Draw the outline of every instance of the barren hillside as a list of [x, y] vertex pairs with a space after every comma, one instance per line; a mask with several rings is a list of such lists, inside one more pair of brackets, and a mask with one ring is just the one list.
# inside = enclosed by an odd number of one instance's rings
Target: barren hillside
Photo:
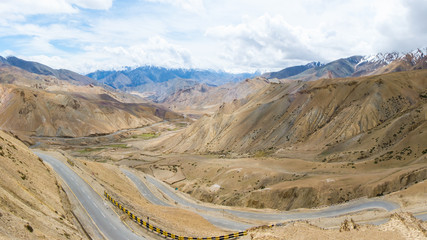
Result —
[[241, 239], [244, 240], [248, 239], [255, 240], [267, 240], [302, 239], [341, 239], [345, 240], [372, 239], [405, 240], [403, 239], [420, 240], [426, 238], [427, 224], [415, 218], [410, 214], [406, 213], [399, 213], [397, 214], [393, 214], [388, 222], [378, 226], [368, 225], [360, 225], [355, 223], [352, 219], [344, 221], [339, 229], [323, 229], [306, 222], [296, 222], [270, 228], [264, 227], [260, 227], [249, 230], [248, 236]]
[[176, 92], [167, 98], [162, 104], [174, 111], [182, 113], [190, 113], [202, 115], [206, 113], [211, 114], [218, 109], [221, 104], [225, 102], [231, 102], [236, 99], [241, 99], [269, 85], [268, 81], [263, 78], [256, 78], [252, 79], [247, 79], [244, 81], [237, 83], [230, 83], [217, 87], [213, 87], [205, 84], [201, 84], [182, 90]]
[[0, 129], [13, 131], [18, 134], [44, 136], [61, 136], [74, 137], [110, 133], [122, 129], [133, 128], [158, 122], [164, 119], [179, 118], [179, 115], [161, 107], [146, 103], [131, 103], [138, 101], [128, 95], [112, 92], [100, 87], [91, 85], [83, 86], [77, 86], [50, 76], [37, 75], [17, 68], [3, 65], [0, 69]]
[[262, 75], [268, 78], [282, 78], [306, 81], [311, 81], [324, 78], [336, 78], [353, 77], [368, 76], [394, 72], [408, 71], [418, 69], [427, 69], [427, 48], [420, 48], [411, 52], [403, 53], [394, 52], [386, 53], [378, 53], [374, 55], [362, 56], [354, 56], [340, 59], [324, 64], [314, 62], [306, 65], [286, 68], [278, 72], [266, 73]]
[[420, 156], [424, 150], [425, 144], [420, 145], [426, 126], [426, 106], [427, 70], [421, 70], [368, 77], [339, 79], [326, 79], [304, 83], [294, 83], [273, 84], [247, 99], [223, 105], [212, 117], [204, 117], [195, 123], [183, 132], [176, 135], [165, 142], [166, 149], [178, 152], [236, 152], [241, 153], [254, 152], [262, 150], [286, 150], [299, 149], [325, 151], [335, 151], [339, 148], [355, 149], [362, 145], [369, 147], [363, 158], [393, 147], [412, 147], [411, 156]]
[[87, 237], [79, 232], [74, 224], [74, 218], [70, 211], [70, 206], [67, 198], [60, 185], [57, 181], [51, 169], [47, 166], [23, 144], [9, 135], [0, 131], [0, 226], [0, 239], [83, 239]]
[[403, 56], [395, 61], [391, 62], [390, 64], [383, 67], [373, 72], [372, 75], [376, 74], [380, 74], [394, 72], [399, 72], [406, 71], [423, 69], [427, 69], [427, 49], [421, 49], [423, 50], [417, 49], [419, 50], [409, 53], [408, 53]]

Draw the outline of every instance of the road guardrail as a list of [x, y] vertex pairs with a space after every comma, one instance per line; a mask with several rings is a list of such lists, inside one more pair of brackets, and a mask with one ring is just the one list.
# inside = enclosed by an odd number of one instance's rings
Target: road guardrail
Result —
[[[107, 199], [117, 207], [124, 213], [128, 215], [130, 218], [141, 226], [158, 233], [159, 234], [171, 239], [182, 240], [217, 240], [234, 239], [243, 236], [247, 235], [247, 230], [243, 231], [220, 236], [212, 237], [192, 237], [180, 236], [163, 230], [150, 224], [134, 214], [126, 208], [120, 203], [114, 199], [105, 191], [104, 190], [104, 194]], [[268, 225], [268, 227], [272, 227], [275, 225]]]

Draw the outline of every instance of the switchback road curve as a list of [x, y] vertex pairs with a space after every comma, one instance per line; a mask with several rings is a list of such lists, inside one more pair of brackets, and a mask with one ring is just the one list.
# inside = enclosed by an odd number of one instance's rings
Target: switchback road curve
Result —
[[[197, 210], [205, 210], [202, 206], [196, 205], [196, 208], [191, 205], [182, 204], [187, 202], [185, 202], [178, 198], [177, 197], [177, 202], [182, 205], [190, 207], [190, 210], [198, 214], [214, 225], [220, 228], [225, 229], [242, 231], [254, 226], [247, 224], [243, 223], [219, 216], [221, 214], [217, 214], [217, 216], [208, 215], [202, 211]], [[165, 202], [156, 197], [150, 190], [143, 181], [130, 171], [125, 169], [121, 169], [124, 174], [136, 185], [142, 196], [152, 203], [156, 205], [167, 206], [173, 206]], [[220, 210], [215, 210], [219, 213], [220, 213]]]
[[276, 213], [247, 212], [243, 211], [233, 210], [218, 208], [208, 207], [191, 202], [180, 196], [174, 192], [171, 187], [148, 175], [146, 175], [146, 180], [162, 192], [175, 201], [180, 204], [195, 209], [207, 211], [225, 211], [237, 217], [244, 219], [257, 220], [274, 221], [301, 220], [318, 218], [333, 217], [355, 212], [366, 210], [381, 209], [388, 211], [392, 211], [400, 207], [398, 205], [391, 202], [379, 199], [363, 199], [352, 201], [348, 203], [337, 205], [319, 209], [313, 209], [306, 212], [288, 211]]
[[101, 233], [105, 238], [113, 240], [117, 239], [136, 240], [145, 240], [146, 238], [137, 235], [124, 225], [119, 218], [107, 204], [102, 197], [95, 192], [93, 188], [86, 183], [83, 179], [66, 165], [59, 160], [49, 155], [36, 151], [33, 152], [45, 162], [51, 165], [54, 170], [63, 180], [66, 183], [77, 198]]

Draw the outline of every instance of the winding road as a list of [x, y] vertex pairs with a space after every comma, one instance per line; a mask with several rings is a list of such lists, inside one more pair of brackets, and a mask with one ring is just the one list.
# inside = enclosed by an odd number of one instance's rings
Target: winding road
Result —
[[[190, 207], [189, 209], [198, 214], [214, 225], [220, 228], [225, 229], [241, 231], [245, 230], [253, 226], [248, 224], [243, 223], [231, 220], [218, 215], [216, 216], [209, 215], [204, 213], [197, 210], [206, 210], [203, 206], [187, 204], [188, 202], [180, 198], [176, 198], [177, 202], [182, 205]], [[121, 169], [124, 174], [136, 185], [142, 196], [152, 203], [156, 205], [167, 206], [174, 206], [161, 200], [154, 195], [143, 181], [130, 171], [123, 169]], [[165, 193], [162, 189], [161, 191]], [[216, 211], [220, 212], [221, 210]]]
[[111, 239], [144, 240], [145, 238], [134, 233], [128, 228], [124, 224], [115, 213], [98, 193], [76, 173], [65, 164], [59, 160], [49, 155], [35, 151], [33, 152], [45, 162], [52, 166], [54, 170], [63, 180], [69, 187], [88, 214], [102, 235], [107, 239]]
[[[124, 174], [136, 185], [142, 196], [154, 204], [165, 206], [175, 206], [157, 197], [151, 192], [150, 186], [155, 188], [180, 205], [200, 215], [213, 224], [221, 228], [241, 231], [254, 226], [243, 222], [250, 220], [276, 221], [295, 220], [340, 216], [345, 214], [364, 210], [381, 209], [388, 211], [392, 211], [400, 207], [397, 204], [382, 200], [376, 199], [363, 199], [344, 204], [318, 209], [301, 212], [297, 211], [293, 211], [274, 213], [250, 212], [204, 206], [188, 200], [175, 192], [171, 187], [148, 175], [145, 178], [150, 187], [130, 170], [121, 169]], [[147, 239], [134, 233], [120, 220], [119, 216], [115, 213], [104, 199], [94, 189], [66, 164], [52, 156], [35, 150], [34, 153], [40, 157], [43, 161], [49, 164], [68, 186], [86, 211], [88, 215], [98, 229], [101, 235], [108, 239]], [[227, 218], [224, 214], [225, 213], [233, 219]], [[236, 221], [236, 218], [242, 221]]]
[[[148, 175], [146, 175], [147, 182], [151, 184], [170, 198], [177, 203], [194, 210], [220, 212], [226, 212], [238, 218], [250, 220], [278, 221], [295, 220], [301, 220], [326, 217], [333, 217], [343, 215], [349, 213], [375, 209], [383, 209], [387, 211], [392, 211], [400, 207], [397, 204], [383, 200], [369, 199], [363, 199], [344, 204], [337, 205], [320, 209], [310, 210], [306, 212], [286, 211], [288, 212], [272, 213], [248, 212], [203, 206], [187, 200], [175, 193], [175, 191], [171, 187]], [[135, 175], [131, 172], [123, 169], [122, 170], [138, 187], [142, 195], [154, 204], [163, 205], [169, 205], [155, 196], [154, 196], [146, 185]], [[233, 229], [241, 230], [245, 229], [235, 225]], [[155, 201], [150, 200], [155, 197]], [[237, 223], [236, 221], [230, 221]]]

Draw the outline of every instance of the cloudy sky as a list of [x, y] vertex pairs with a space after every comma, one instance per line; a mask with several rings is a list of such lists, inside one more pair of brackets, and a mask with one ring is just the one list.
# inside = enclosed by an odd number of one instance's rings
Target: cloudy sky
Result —
[[124, 66], [154, 65], [175, 68], [205, 68], [235, 72], [277, 70], [289, 66], [315, 61], [325, 62], [343, 57], [394, 51], [404, 52], [427, 46], [427, 0], [253, 0], [36, 0], [0, 0], [0, 56], [14, 55], [26, 59], [40, 62], [55, 68], [66, 68], [82, 73], [86, 73], [99, 69], [118, 69]]

